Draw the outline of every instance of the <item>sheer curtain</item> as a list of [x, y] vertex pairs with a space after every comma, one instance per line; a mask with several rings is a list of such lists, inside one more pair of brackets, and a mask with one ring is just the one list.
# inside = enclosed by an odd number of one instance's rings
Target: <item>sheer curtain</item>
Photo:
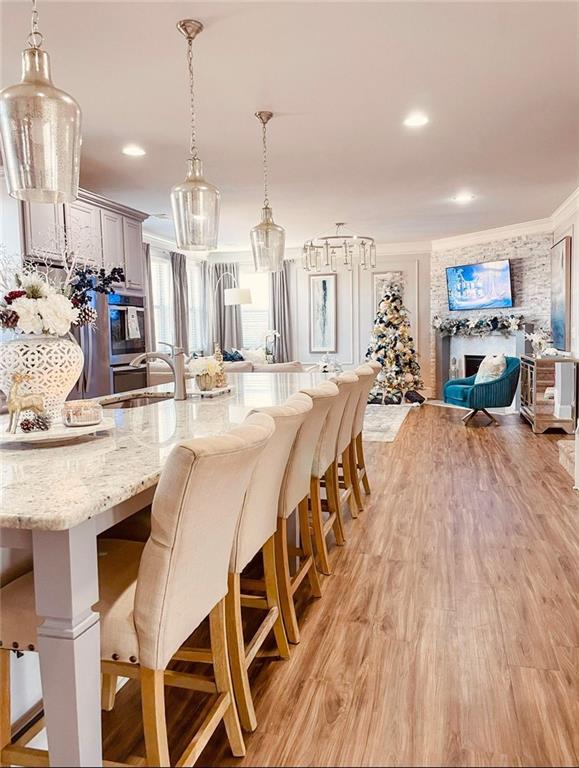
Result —
[[206, 314], [206, 325], [204, 330], [205, 346], [205, 354], [212, 354], [215, 341], [219, 342], [222, 349], [242, 348], [243, 341], [240, 306], [224, 306], [224, 289], [239, 286], [239, 269], [237, 263], [213, 263], [205, 262], [203, 272], [204, 292], [208, 310]]
[[289, 288], [290, 274], [288, 262], [284, 262], [282, 271], [270, 273], [270, 302], [271, 328], [277, 330], [281, 336], [276, 341], [276, 362], [285, 362], [292, 361], [292, 333]]
[[155, 348], [156, 340], [153, 296], [150, 243], [143, 243], [143, 252], [145, 268], [147, 300], [147, 310], [146, 315], [148, 322], [147, 331], [148, 335], [147, 350], [151, 350]]
[[170, 252], [172, 271], [173, 293], [174, 298], [173, 307], [174, 312], [175, 342], [176, 346], [181, 347], [187, 352], [189, 351], [188, 332], [188, 296], [187, 273], [187, 258], [184, 254], [176, 252]]

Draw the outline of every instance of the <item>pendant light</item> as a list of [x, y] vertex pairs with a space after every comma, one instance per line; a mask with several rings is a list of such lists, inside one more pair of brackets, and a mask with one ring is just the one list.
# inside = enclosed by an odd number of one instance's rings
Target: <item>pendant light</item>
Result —
[[269, 111], [261, 111], [254, 114], [262, 124], [263, 160], [264, 203], [261, 222], [252, 229], [250, 235], [255, 267], [256, 272], [277, 272], [282, 270], [285, 247], [285, 230], [274, 222], [272, 210], [269, 204], [268, 193], [267, 129], [267, 124], [274, 114]]
[[72, 202], [76, 199], [78, 192], [80, 160], [81, 112], [78, 104], [71, 96], [54, 86], [51, 79], [49, 55], [42, 49], [43, 37], [38, 28], [38, 16], [36, 0], [32, 0], [31, 31], [27, 39], [28, 47], [22, 53], [22, 82], [0, 91], [0, 140], [6, 173], [8, 192], [12, 197], [29, 202], [52, 203]]
[[174, 186], [171, 192], [171, 200], [177, 247], [184, 250], [197, 251], [207, 251], [217, 248], [220, 201], [220, 194], [218, 189], [204, 179], [202, 165], [196, 145], [196, 132], [192, 46], [194, 38], [203, 30], [203, 24], [195, 20], [187, 19], [179, 22], [176, 27], [187, 39], [187, 58], [189, 77], [190, 115], [190, 153], [187, 176], [183, 182]]

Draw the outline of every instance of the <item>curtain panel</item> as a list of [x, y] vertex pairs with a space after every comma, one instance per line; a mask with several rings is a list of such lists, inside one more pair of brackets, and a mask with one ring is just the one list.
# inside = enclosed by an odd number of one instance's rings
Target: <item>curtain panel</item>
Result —
[[290, 266], [288, 262], [284, 262], [282, 271], [274, 272], [269, 275], [271, 328], [277, 330], [280, 335], [276, 340], [275, 353], [276, 362], [288, 362], [293, 360], [291, 316], [291, 307], [289, 290], [290, 284]]
[[175, 345], [184, 349], [187, 354], [189, 350], [188, 335], [188, 293], [187, 270], [187, 258], [184, 254], [175, 252], [170, 252], [172, 271], [174, 306]]
[[225, 289], [239, 286], [239, 268], [237, 263], [216, 263], [204, 262], [202, 271], [206, 304], [206, 327], [204, 328], [205, 354], [212, 354], [214, 350], [214, 343], [218, 342], [222, 350], [235, 348], [240, 349], [243, 345], [243, 340], [241, 318], [241, 311], [239, 305], [229, 306], [224, 305], [224, 293]]
[[147, 350], [154, 350], [156, 347], [156, 337], [154, 309], [151, 261], [150, 244], [143, 242], [143, 252], [145, 268], [147, 301], [147, 310], [146, 314], [147, 320], [147, 332], [148, 336], [147, 345]]

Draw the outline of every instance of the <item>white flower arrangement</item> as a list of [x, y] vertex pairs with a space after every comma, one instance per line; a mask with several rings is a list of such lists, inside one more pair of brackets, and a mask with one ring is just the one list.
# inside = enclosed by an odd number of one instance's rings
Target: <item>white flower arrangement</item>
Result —
[[193, 376], [208, 374], [214, 376], [218, 373], [220, 366], [213, 356], [206, 357], [193, 358], [188, 365], [188, 369]]

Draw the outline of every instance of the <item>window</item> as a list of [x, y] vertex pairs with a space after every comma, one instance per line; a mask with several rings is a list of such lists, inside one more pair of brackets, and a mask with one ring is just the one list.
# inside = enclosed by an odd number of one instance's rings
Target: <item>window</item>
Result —
[[244, 348], [250, 348], [263, 347], [265, 335], [270, 326], [269, 311], [269, 273], [255, 273], [250, 265], [240, 265], [240, 272], [239, 279], [240, 287], [247, 288], [251, 290], [252, 303], [247, 305], [241, 305], [241, 317]]
[[174, 322], [172, 272], [170, 259], [168, 253], [155, 249], [151, 249], [151, 269], [152, 295], [155, 330], [154, 349], [161, 349], [159, 342], [174, 343]]
[[203, 332], [202, 311], [203, 307], [202, 284], [201, 264], [192, 258], [188, 258], [187, 265], [188, 305], [188, 330], [189, 352], [198, 352], [203, 350]]

